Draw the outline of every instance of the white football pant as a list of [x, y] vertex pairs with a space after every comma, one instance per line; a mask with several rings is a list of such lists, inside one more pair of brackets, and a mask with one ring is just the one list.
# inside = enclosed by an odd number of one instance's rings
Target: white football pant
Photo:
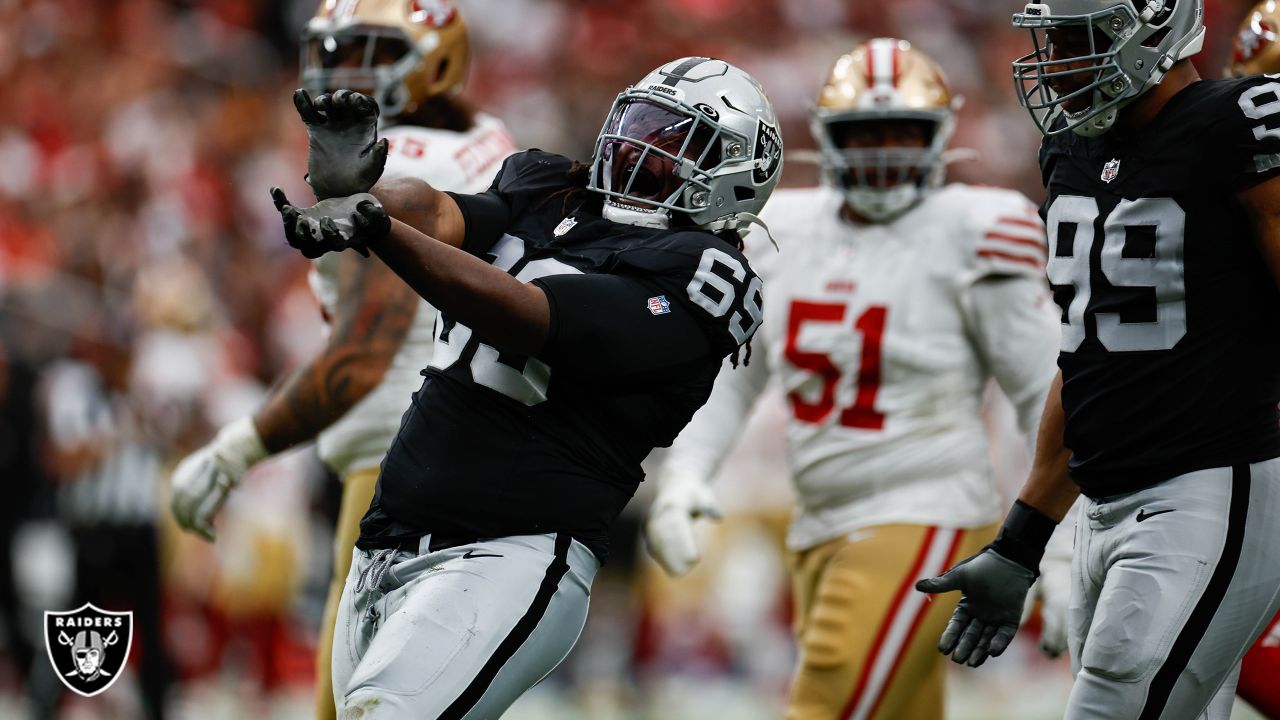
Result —
[[495, 720], [520, 696], [553, 670], [571, 651], [585, 623], [592, 580], [599, 562], [588, 548], [566, 535], [548, 534], [491, 539], [430, 552], [430, 535], [422, 539], [419, 552], [356, 549], [339, 606], [333, 646], [333, 686], [339, 719]]
[[1264, 462], [1191, 472], [1134, 493], [1097, 500], [1086, 499], [1077, 524], [1069, 625], [1069, 644], [1075, 680], [1065, 717], [1069, 720], [1227, 720], [1241, 658], [1280, 607], [1280, 458]]

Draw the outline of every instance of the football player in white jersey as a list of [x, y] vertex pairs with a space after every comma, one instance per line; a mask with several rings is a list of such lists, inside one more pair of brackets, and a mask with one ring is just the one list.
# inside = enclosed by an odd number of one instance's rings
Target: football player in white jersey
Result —
[[[250, 466], [271, 455], [315, 438], [322, 461], [343, 479], [344, 487], [334, 546], [334, 569], [317, 649], [317, 718], [335, 717], [330, 660], [334, 619], [362, 516], [370, 504], [381, 461], [399, 427], [401, 416], [432, 354], [432, 330], [437, 312], [382, 263], [349, 252], [316, 258], [309, 279], [322, 306], [329, 330], [326, 346], [274, 392], [254, 415], [224, 426], [213, 441], [184, 460], [174, 473], [172, 507], [180, 526], [213, 541], [213, 518]], [[373, 95], [381, 107], [382, 134], [389, 142], [384, 177], [418, 177], [445, 191], [478, 192], [486, 188], [514, 145], [500, 120], [474, 111], [457, 96], [467, 73], [469, 54], [465, 22], [452, 1], [368, 0], [358, 3], [323, 2], [302, 35], [302, 83], [315, 94], [338, 88], [353, 88]]]
[[845, 718], [943, 718], [944, 667], [933, 647], [955, 604], [947, 598], [926, 602], [911, 586], [979, 549], [993, 538], [1002, 507], [991, 477], [981, 406], [984, 386], [993, 377], [1013, 402], [1022, 432], [1032, 434], [1053, 375], [1059, 325], [1044, 280], [1044, 228], [1031, 201], [1011, 190], [941, 183], [957, 104], [936, 62], [901, 39], [876, 38], [837, 60], [811, 120], [827, 181], [821, 187], [776, 192], [764, 216], [783, 249], [776, 254], [753, 235], [747, 249], [769, 292], [755, 361], [739, 372], [721, 373], [711, 398], [679, 437], [664, 464], [645, 533], [652, 554], [671, 574], [683, 574], [699, 559], [692, 519], [718, 512], [708, 481], [732, 445], [753, 403], [771, 376], [781, 382], [789, 404], [788, 453], [798, 499], [788, 537], [795, 596], [799, 658], [786, 717], [790, 720]]

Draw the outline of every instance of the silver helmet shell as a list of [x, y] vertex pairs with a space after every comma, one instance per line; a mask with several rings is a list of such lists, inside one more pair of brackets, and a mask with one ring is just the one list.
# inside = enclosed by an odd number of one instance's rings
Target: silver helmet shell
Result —
[[692, 224], [714, 233], [726, 230], [744, 233], [764, 206], [781, 176], [783, 146], [776, 115], [763, 89], [750, 75], [725, 61], [703, 57], [689, 57], [666, 63], [617, 96], [596, 141], [588, 188], [605, 196], [605, 216], [636, 224], [668, 226], [674, 212], [686, 215]]

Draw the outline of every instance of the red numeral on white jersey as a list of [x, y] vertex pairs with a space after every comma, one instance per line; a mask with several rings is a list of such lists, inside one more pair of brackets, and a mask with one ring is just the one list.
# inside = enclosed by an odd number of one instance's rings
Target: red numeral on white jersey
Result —
[[[788, 394], [788, 401], [797, 420], [815, 424], [824, 421], [835, 408], [835, 394], [841, 371], [826, 354], [801, 350], [796, 343], [804, 323], [839, 323], [845, 320], [846, 306], [841, 304], [793, 301], [789, 313], [784, 356], [793, 366], [813, 373], [822, 379], [822, 389], [817, 401], [808, 401], [794, 390]], [[885, 415], [874, 408], [881, 381], [882, 340], [887, 317], [887, 307], [870, 305], [854, 322], [854, 328], [862, 337], [862, 349], [853, 405], [843, 409], [839, 418], [840, 424], [847, 427], [874, 430], [883, 430]]]

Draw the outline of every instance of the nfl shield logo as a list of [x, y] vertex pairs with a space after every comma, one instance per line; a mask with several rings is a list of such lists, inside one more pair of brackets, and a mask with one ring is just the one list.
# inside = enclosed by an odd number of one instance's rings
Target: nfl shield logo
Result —
[[132, 636], [133, 613], [105, 611], [87, 603], [76, 610], [65, 612], [45, 611], [45, 639], [48, 656], [58, 676], [69, 689], [85, 697], [92, 697], [105, 691], [117, 680], [130, 652]]
[[553, 234], [556, 238], [564, 235], [572, 229], [579, 222], [572, 217], [565, 217], [554, 230]]
[[649, 310], [653, 316], [670, 313], [670, 304], [664, 294], [660, 296], [652, 297], [648, 299], [647, 304]]
[[1103, 182], [1110, 183], [1117, 177], [1120, 164], [1120, 159], [1113, 159], [1105, 163], [1101, 175], [1101, 179]]

